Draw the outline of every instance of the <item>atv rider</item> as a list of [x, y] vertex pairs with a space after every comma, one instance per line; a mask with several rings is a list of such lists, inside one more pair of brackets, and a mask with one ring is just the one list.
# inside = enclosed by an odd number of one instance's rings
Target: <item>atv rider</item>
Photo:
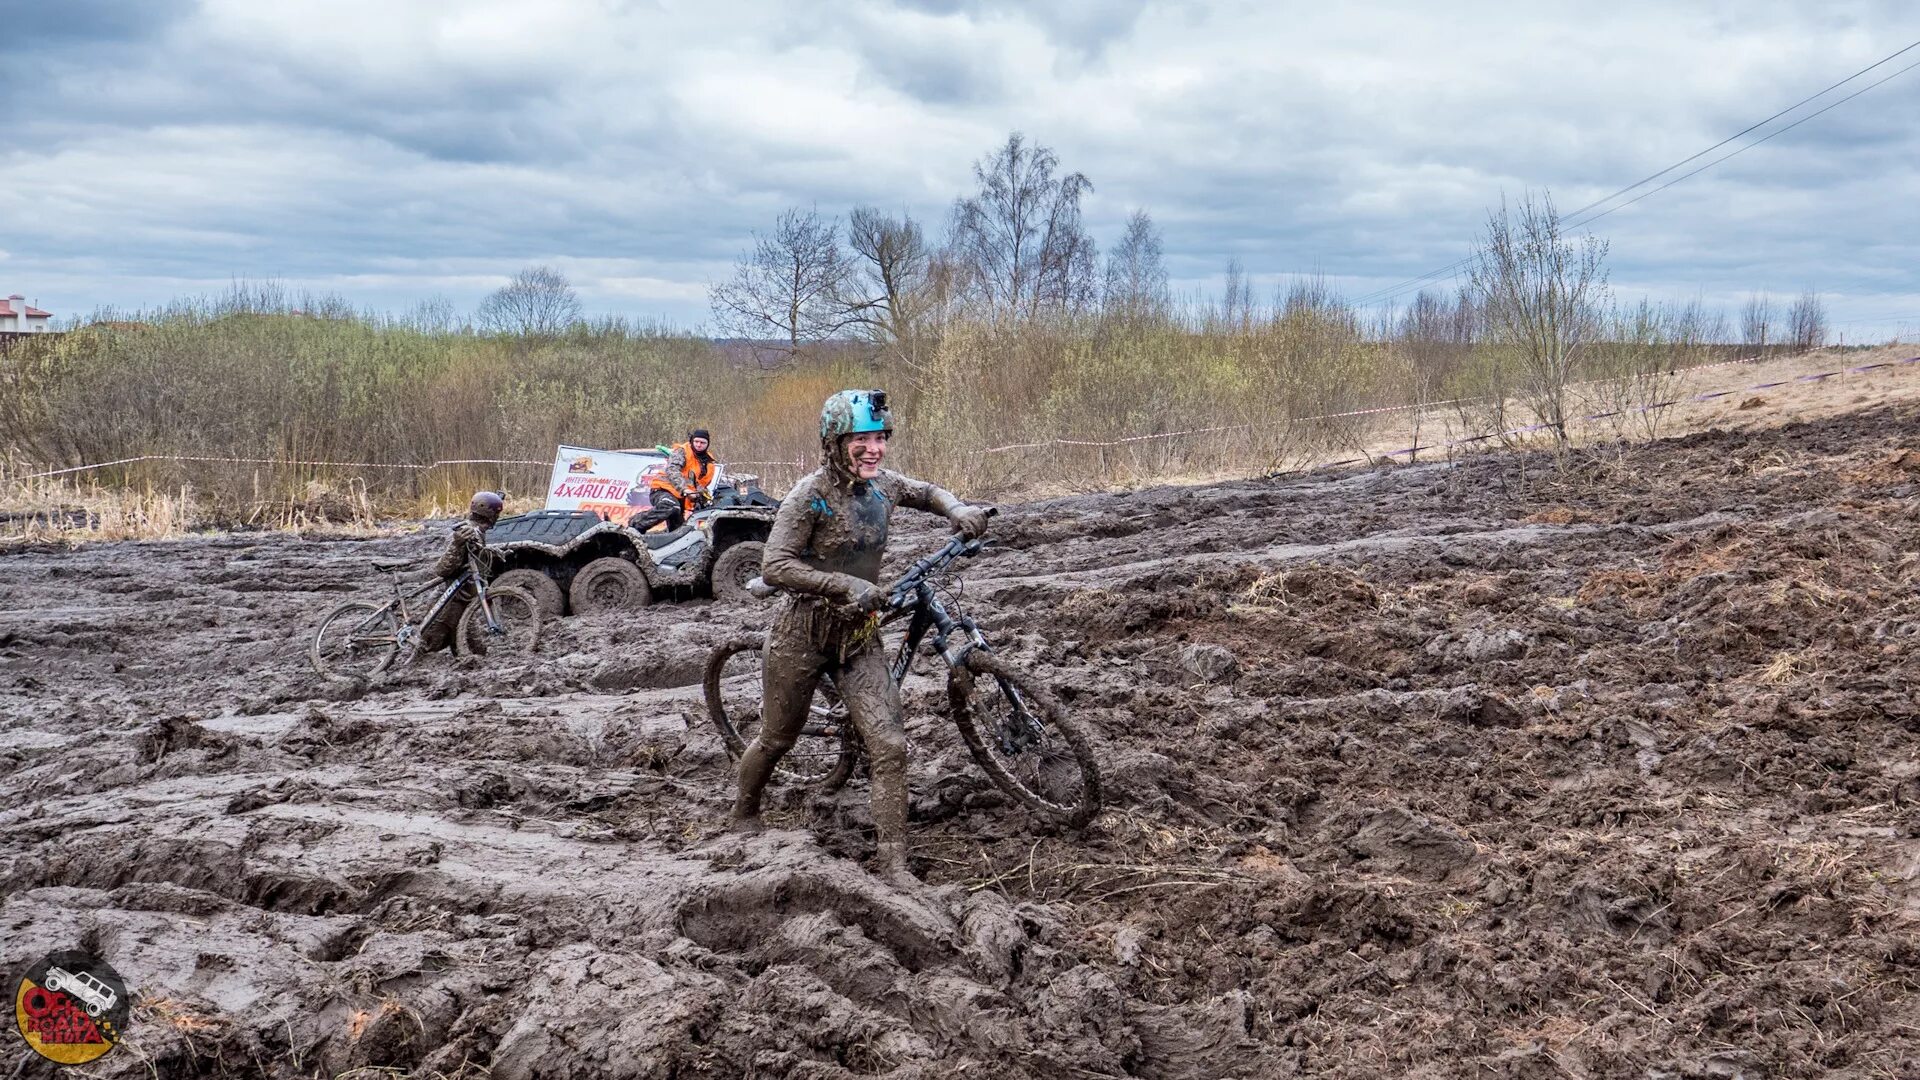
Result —
[[[451, 581], [467, 571], [470, 559], [478, 562], [483, 571], [492, 557], [485, 544], [485, 535], [499, 519], [504, 506], [503, 495], [492, 491], [478, 491], [471, 498], [466, 520], [455, 526], [447, 548], [433, 567], [433, 574], [445, 581]], [[470, 583], [449, 599], [439, 612], [421, 631], [421, 651], [428, 652], [451, 646], [456, 628], [468, 605], [478, 595]]]
[[869, 754], [872, 814], [877, 834], [876, 870], [891, 877], [905, 875], [906, 745], [898, 687], [893, 683], [874, 629], [888, 594], [877, 582], [886, 547], [890, 515], [896, 505], [944, 515], [969, 540], [985, 533], [988, 514], [939, 487], [880, 467], [893, 426], [883, 391], [846, 390], [829, 397], [821, 414], [822, 467], [801, 480], [782, 502], [766, 544], [762, 579], [789, 592], [768, 635], [763, 664], [762, 725], [740, 761], [738, 795], [731, 815], [736, 828], [759, 828], [762, 791], [779, 759], [795, 744], [821, 676], [830, 676]]
[[687, 441], [672, 448], [665, 467], [649, 480], [651, 508], [630, 523], [637, 531], [645, 531], [665, 521], [669, 530], [678, 529], [684, 522], [685, 516], [705, 506], [709, 500], [707, 491], [717, 472], [717, 465], [709, 452], [710, 434], [704, 427], [689, 431]]

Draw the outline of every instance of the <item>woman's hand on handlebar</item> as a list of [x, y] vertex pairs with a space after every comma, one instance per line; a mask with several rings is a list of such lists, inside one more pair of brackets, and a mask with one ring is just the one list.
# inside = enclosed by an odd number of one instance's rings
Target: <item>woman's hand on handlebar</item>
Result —
[[978, 539], [986, 533], [988, 519], [997, 512], [995, 508], [978, 506], [963, 506], [949, 515], [949, 519], [958, 533], [969, 540]]
[[874, 583], [862, 581], [852, 597], [852, 606], [859, 612], [869, 614], [886, 609], [890, 605], [892, 597], [889, 591]]

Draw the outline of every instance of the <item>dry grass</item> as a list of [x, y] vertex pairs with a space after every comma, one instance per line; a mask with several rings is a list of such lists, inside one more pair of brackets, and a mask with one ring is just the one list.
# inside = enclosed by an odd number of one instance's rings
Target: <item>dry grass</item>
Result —
[[1661, 580], [1643, 571], [1627, 569], [1623, 570], [1602, 570], [1589, 574], [1574, 598], [1580, 603], [1589, 604], [1604, 597], [1615, 596], [1631, 599], [1642, 599], [1656, 595], [1663, 589]]
[[[352, 484], [339, 491], [313, 480], [299, 494], [260, 499], [236, 518], [209, 512], [208, 504], [188, 485], [170, 491], [149, 486], [121, 487], [72, 477], [15, 479], [0, 467], [0, 542], [11, 544], [58, 542], [67, 543], [131, 540], [165, 540], [197, 533], [237, 528], [375, 536], [389, 530], [365, 486]], [[399, 517], [429, 516], [401, 506]]]
[[1309, 608], [1319, 611], [1331, 604], [1341, 604], [1362, 609], [1377, 609], [1381, 600], [1373, 587], [1355, 573], [1338, 565], [1310, 562], [1305, 564], [1262, 574], [1242, 590], [1228, 609], [1230, 613], [1289, 613], [1295, 601], [1306, 601]]
[[61, 480], [0, 481], [0, 536], [32, 542], [55, 540], [74, 541], [95, 540], [162, 539], [180, 536], [194, 529], [194, 499], [190, 488], [174, 491], [120, 488]]
[[1797, 677], [1811, 672], [1814, 667], [1812, 661], [1802, 653], [1782, 652], [1756, 678], [1762, 684], [1779, 685], [1789, 682]]

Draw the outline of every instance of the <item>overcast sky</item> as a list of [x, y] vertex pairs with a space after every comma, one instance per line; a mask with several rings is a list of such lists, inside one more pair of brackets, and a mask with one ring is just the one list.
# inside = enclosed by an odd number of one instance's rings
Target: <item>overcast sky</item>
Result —
[[[898, 3], [572, 0], [0, 0], [0, 294], [21, 292], [61, 316], [219, 291], [234, 279], [273, 279], [391, 312], [439, 295], [465, 312], [521, 265], [550, 262], [572, 277], [588, 310], [705, 327], [707, 287], [783, 207], [813, 204], [832, 216], [864, 202], [911, 212], [938, 234], [975, 161], [1018, 129], [1094, 181], [1087, 221], [1104, 246], [1134, 208], [1146, 207], [1161, 227], [1176, 288], [1196, 296], [1215, 290], [1231, 257], [1266, 291], [1292, 274], [1318, 271], [1355, 296], [1461, 258], [1493, 203], [1544, 187], [1568, 210], [1676, 161], [1920, 38], [1911, 3], [1518, 3], [1498, 5], [921, 0]], [[1916, 69], [1754, 150], [1603, 220], [1615, 290], [1737, 306], [1750, 290], [1820, 289], [1849, 340], [1920, 331], [1920, 77]], [[1918, 48], [1847, 89], [1920, 61]]]

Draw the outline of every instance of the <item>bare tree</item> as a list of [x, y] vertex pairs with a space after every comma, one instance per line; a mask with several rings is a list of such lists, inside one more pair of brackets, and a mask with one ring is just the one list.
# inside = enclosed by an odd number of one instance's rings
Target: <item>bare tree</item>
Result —
[[926, 243], [920, 226], [904, 213], [896, 218], [874, 208], [861, 206], [850, 213], [847, 237], [855, 259], [846, 279], [848, 294], [843, 299], [844, 306], [870, 339], [911, 370], [920, 372], [926, 364], [925, 353], [934, 340], [943, 276], [941, 263]]
[[821, 218], [816, 209], [784, 211], [771, 234], [755, 234], [754, 248], [737, 262], [732, 278], [710, 288], [710, 304], [720, 327], [727, 332], [753, 341], [775, 341], [777, 350], [790, 358], [805, 346], [837, 336], [859, 322], [859, 316], [847, 303], [849, 277], [854, 267], [840, 247], [837, 220]]
[[1016, 131], [1001, 148], [974, 164], [974, 175], [980, 187], [976, 195], [958, 200], [954, 206], [950, 246], [965, 294], [993, 319], [1026, 320], [1044, 313], [1081, 308], [1093, 299], [1095, 246], [1081, 223], [1080, 202], [1093, 185], [1081, 172], [1058, 175], [1059, 161], [1051, 149], [1029, 143]]
[[1541, 423], [1549, 426], [1561, 451], [1568, 447], [1567, 385], [1599, 330], [1607, 277], [1604, 265], [1607, 244], [1591, 234], [1576, 240], [1564, 235], [1549, 195], [1529, 196], [1511, 214], [1504, 202], [1498, 212], [1489, 214], [1487, 229], [1476, 248], [1469, 271], [1469, 282], [1484, 311], [1491, 340], [1517, 368], [1521, 392]]
[[1102, 304], [1106, 314], [1133, 325], [1165, 318], [1171, 307], [1171, 298], [1159, 232], [1148, 212], [1140, 208], [1129, 217], [1127, 227], [1118, 245], [1110, 252], [1107, 260]]
[[[1411, 405], [1418, 406], [1437, 401], [1457, 379], [1457, 374], [1471, 347], [1473, 338], [1472, 297], [1463, 294], [1451, 301], [1438, 293], [1422, 290], [1382, 337], [1391, 337], [1394, 356], [1406, 381]], [[1414, 444], [1418, 446], [1420, 429], [1426, 410], [1417, 407], [1413, 410]]]
[[1826, 345], [1829, 329], [1823, 301], [1814, 289], [1808, 288], [1796, 299], [1787, 312], [1788, 331], [1793, 345], [1797, 350], [1806, 351]]
[[1222, 297], [1218, 317], [1223, 326], [1230, 332], [1246, 332], [1251, 326], [1253, 319], [1253, 304], [1252, 283], [1238, 258], [1234, 257], [1229, 259], [1225, 272]]
[[399, 323], [421, 333], [433, 335], [454, 333], [462, 329], [464, 324], [450, 300], [443, 296], [435, 295], [416, 302]]
[[1760, 356], [1764, 356], [1768, 346], [1773, 343], [1771, 335], [1774, 327], [1774, 307], [1765, 291], [1749, 296], [1742, 309], [1742, 331], [1745, 344], [1754, 347]]
[[581, 305], [567, 278], [559, 270], [541, 264], [522, 269], [505, 285], [488, 296], [476, 312], [476, 321], [484, 332], [499, 334], [519, 334], [531, 337], [553, 337], [565, 331], [581, 318]]
[[1653, 438], [1663, 411], [1659, 396], [1672, 365], [1672, 352], [1667, 332], [1672, 319], [1666, 310], [1643, 298], [1634, 307], [1615, 310], [1609, 315], [1607, 328], [1591, 350], [1589, 368], [1595, 376], [1590, 389], [1594, 400], [1618, 436], [1624, 439], [1633, 430], [1644, 430], [1648, 439]]

